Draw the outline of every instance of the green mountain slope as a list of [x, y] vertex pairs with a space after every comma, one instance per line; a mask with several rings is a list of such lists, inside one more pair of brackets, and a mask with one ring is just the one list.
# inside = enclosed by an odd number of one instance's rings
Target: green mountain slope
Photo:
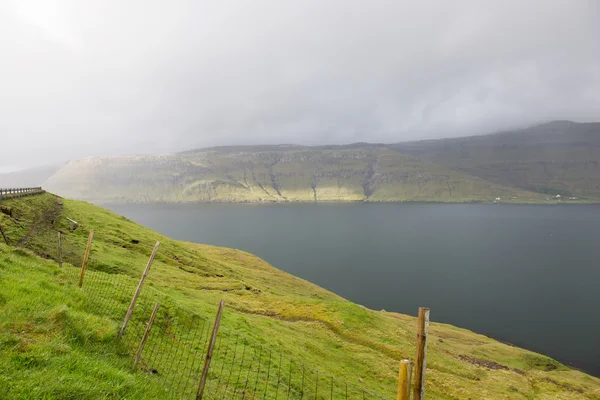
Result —
[[382, 145], [359, 144], [347, 146], [312, 147], [290, 146], [258, 146], [213, 148], [170, 155], [154, 156], [97, 158], [73, 161], [53, 175], [43, 186], [49, 190], [65, 196], [99, 203], [148, 202], [272, 202], [295, 201], [492, 201], [498, 197], [508, 201], [518, 198], [522, 201], [539, 201], [542, 196], [522, 190], [504, 187], [400, 153]]
[[[312, 367], [394, 399], [399, 359], [415, 357], [416, 318], [388, 312], [368, 310], [308, 282], [276, 269], [257, 257], [238, 250], [174, 241], [101, 208], [82, 202], [57, 199], [50, 194], [1, 202], [3, 207], [12, 209], [12, 218], [0, 212], [0, 222], [11, 243], [17, 243], [46, 258], [39, 258], [22, 249], [0, 244], [0, 315], [0, 389], [6, 398], [40, 398], [53, 399], [76, 398], [160, 398], [161, 388], [153, 377], [140, 372], [130, 373], [128, 359], [113, 343], [119, 321], [108, 318], [96, 308], [85, 307], [84, 294], [68, 284], [67, 275], [51, 259], [56, 258], [56, 230], [62, 229], [69, 252], [81, 253], [89, 229], [96, 229], [90, 261], [90, 278], [101, 270], [123, 278], [138, 278], [156, 239], [162, 242], [146, 285], [168, 294], [176, 303], [202, 314], [213, 315], [217, 301], [224, 299], [227, 305], [222, 325]], [[466, 330], [433, 322], [430, 328], [427, 379], [428, 399], [600, 399], [600, 380], [570, 369], [547, 357], [501, 343]], [[75, 231], [67, 217], [81, 223]]]
[[568, 121], [556, 121], [526, 129], [481, 136], [424, 141], [396, 144], [391, 147], [429, 162], [433, 162], [498, 184], [554, 195], [571, 196], [600, 200], [600, 123], [576, 123]]

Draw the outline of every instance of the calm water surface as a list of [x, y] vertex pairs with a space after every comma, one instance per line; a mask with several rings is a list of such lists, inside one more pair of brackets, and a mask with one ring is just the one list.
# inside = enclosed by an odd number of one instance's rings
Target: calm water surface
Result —
[[278, 205], [196, 204], [192, 205], [144, 205], [110, 206], [113, 210], [173, 238], [242, 249], [257, 255], [279, 268], [320, 285], [352, 301], [374, 309], [382, 309], [415, 315], [419, 306], [432, 307], [431, 319], [463, 327], [551, 356], [600, 377], [600, 207], [576, 205], [551, 206], [510, 205], [368, 204], [284, 204]]

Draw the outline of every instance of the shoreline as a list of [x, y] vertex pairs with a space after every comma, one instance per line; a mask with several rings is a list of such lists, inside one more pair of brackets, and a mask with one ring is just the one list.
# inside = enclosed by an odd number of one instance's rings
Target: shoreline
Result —
[[456, 201], [434, 200], [382, 200], [378, 201], [368, 200], [321, 200], [317, 201], [297, 200], [271, 201], [133, 201], [119, 202], [86, 200], [80, 199], [78, 200], [101, 206], [145, 205], [181, 205], [204, 204], [216, 204], [265, 205], [296, 204], [329, 204], [333, 205], [352, 204], [454, 204], [477, 204], [500, 205], [596, 205], [600, 204], [600, 199], [596, 200], [552, 201], [554, 200], [544, 201], [502, 201], [472, 200]]

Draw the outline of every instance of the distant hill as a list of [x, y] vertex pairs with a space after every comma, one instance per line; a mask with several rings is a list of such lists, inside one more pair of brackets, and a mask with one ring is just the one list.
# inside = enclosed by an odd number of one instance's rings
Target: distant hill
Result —
[[59, 170], [63, 165], [57, 165], [53, 166], [50, 166], [34, 168], [16, 171], [8, 173], [0, 173], [0, 187], [5, 188], [16, 187], [14, 188], [29, 187], [36, 187], [40, 186]]
[[505, 187], [401, 153], [384, 145], [360, 143], [355, 145], [312, 147], [290, 145], [272, 146], [235, 146], [204, 149], [175, 154], [147, 156], [87, 158], [70, 162], [49, 178], [44, 185], [46, 189], [70, 198], [81, 199], [98, 203], [159, 202], [274, 202], [297, 201], [443, 201], [447, 202], [492, 201], [498, 197], [508, 200], [517, 198], [528, 201], [539, 201], [542, 196], [526, 191]]
[[423, 160], [434, 163], [499, 184], [547, 194], [600, 199], [600, 123], [577, 123], [569, 121], [555, 121], [525, 129], [480, 136], [401, 143], [389, 146], [395, 149]]
[[555, 121], [525, 129], [467, 137], [399, 143], [390, 145], [361, 143], [310, 147], [290, 144], [274, 145], [216, 147], [163, 155], [89, 158], [72, 161], [62, 166], [0, 174], [0, 186], [42, 186], [66, 197], [101, 203], [206, 202], [365, 201], [425, 201], [458, 202], [480, 201], [543, 202], [561, 195], [563, 200], [574, 197], [579, 201], [600, 202], [600, 123], [577, 123], [569, 121]]

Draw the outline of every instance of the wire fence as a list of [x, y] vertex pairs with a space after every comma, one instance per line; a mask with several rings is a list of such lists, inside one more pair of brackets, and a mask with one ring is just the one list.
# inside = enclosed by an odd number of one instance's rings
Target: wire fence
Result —
[[[137, 367], [154, 376], [168, 391], [164, 398], [183, 399], [195, 397], [204, 360], [207, 341], [213, 324], [209, 319], [178, 306], [173, 299], [148, 285], [143, 290], [137, 300], [130, 320], [119, 343], [128, 354], [135, 354], [142, 339], [155, 304], [159, 302], [160, 306]], [[90, 269], [86, 270], [82, 288], [86, 300], [85, 307], [92, 313], [112, 319], [120, 325], [123, 321], [138, 283], [135, 279], [119, 274], [113, 274]], [[71, 284], [78, 284], [81, 268], [65, 263], [62, 267]]]
[[[207, 344], [213, 323], [209, 319], [176, 306], [159, 302], [159, 309], [140, 358], [139, 368], [156, 376], [175, 398], [195, 398], [202, 369], [205, 360]], [[134, 338], [136, 347], [140, 343], [146, 325], [143, 321], [145, 316], [149, 319], [154, 307], [150, 302], [142, 301], [143, 306], [135, 310], [139, 317], [134, 323], [126, 337]], [[164, 301], [169, 301], [162, 296]]]
[[[220, 326], [209, 366], [203, 399], [340, 399], [349, 400], [386, 399], [381, 396], [308, 366], [287, 356], [282, 352], [257, 343], [225, 326]], [[141, 349], [137, 368], [155, 377], [165, 389], [165, 398], [180, 399], [195, 399], [206, 358], [208, 343], [215, 320], [214, 316], [203, 316], [184, 308], [171, 297], [149, 285], [144, 285], [119, 344], [127, 355], [134, 355]], [[90, 312], [113, 320], [121, 326], [140, 280], [113, 271], [104, 264], [95, 259], [93, 251], [87, 262], [82, 288], [86, 300], [85, 305]], [[53, 250], [43, 252], [46, 257], [62, 262], [62, 268], [69, 283], [76, 284], [80, 278], [86, 243], [84, 239], [85, 231], [80, 231], [76, 234], [61, 234], [59, 247], [57, 233]], [[143, 349], [139, 347], [144, 337], [151, 316], [157, 303], [159, 307], [146, 339]]]
[[386, 399], [381, 396], [348, 383], [290, 358], [278, 351], [263, 345], [251, 341], [246, 337], [235, 332], [225, 327], [220, 327], [207, 385], [206, 394], [212, 399], [227, 399], [236, 398], [259, 399]]

